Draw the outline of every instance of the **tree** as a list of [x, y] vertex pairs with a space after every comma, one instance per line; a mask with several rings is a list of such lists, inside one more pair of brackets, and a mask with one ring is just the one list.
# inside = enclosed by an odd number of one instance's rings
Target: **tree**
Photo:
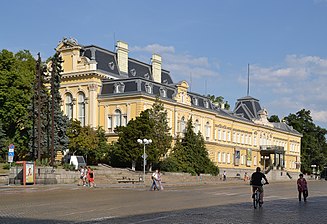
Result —
[[152, 107], [149, 111], [149, 118], [153, 120], [154, 125], [152, 134], [150, 138], [153, 140], [152, 145], [153, 143], [154, 155], [153, 162], [158, 163], [160, 158], [165, 157], [168, 151], [171, 147], [172, 141], [172, 137], [169, 132], [170, 130], [167, 119], [167, 112], [168, 111], [164, 110], [164, 106], [162, 102], [160, 101], [158, 97], [157, 97], [155, 102]]
[[278, 116], [276, 115], [272, 115], [272, 117], [271, 115], [269, 119], [268, 117], [268, 121], [271, 122], [280, 122], [280, 120]]
[[[67, 135], [69, 139], [69, 145], [70, 154], [76, 155], [80, 155], [84, 156], [87, 160], [88, 165], [89, 164], [94, 164], [98, 163], [99, 159], [98, 151], [99, 147], [100, 140], [98, 134], [99, 133], [103, 134], [101, 131], [97, 131], [90, 127], [91, 126], [86, 126], [82, 127], [80, 121], [76, 120], [72, 120], [69, 125], [67, 129]], [[102, 144], [103, 143], [103, 139], [101, 139]], [[103, 137], [102, 135], [101, 138]]]
[[[143, 145], [140, 145], [137, 141], [137, 139], [151, 139], [152, 134], [154, 127], [154, 120], [150, 118], [149, 109], [141, 112], [140, 116], [136, 117], [135, 121], [134, 118], [128, 122], [127, 126], [121, 126], [116, 128], [115, 131], [118, 135], [118, 140], [116, 144], [114, 144], [111, 153], [111, 164], [117, 166], [128, 166], [132, 165], [136, 163], [141, 163], [141, 157], [143, 153]], [[153, 144], [149, 144], [146, 151], [148, 156], [147, 161], [151, 162], [155, 161], [155, 153]]]
[[314, 124], [312, 119], [310, 110], [303, 109], [294, 114], [290, 114], [284, 118], [287, 124], [291, 126], [296, 130], [303, 135], [301, 142], [301, 171], [305, 173], [311, 173], [312, 171], [311, 165], [318, 165], [319, 169], [322, 170], [323, 166], [327, 164], [327, 147], [326, 138], [327, 130], [318, 126]]
[[175, 146], [172, 153], [170, 155], [162, 164], [162, 169], [166, 169], [168, 171], [174, 171], [185, 172], [198, 175], [201, 173], [209, 173], [213, 175], [217, 175], [219, 173], [219, 169], [213, 163], [210, 159], [208, 153], [206, 149], [204, 140], [201, 133], [195, 134], [193, 130], [192, 119], [191, 117], [187, 123], [186, 130], [184, 136], [181, 140], [177, 139]]
[[20, 51], [15, 54], [7, 50], [2, 50], [0, 53], [0, 119], [2, 122], [2, 128], [7, 140], [7, 144], [11, 143], [15, 145], [15, 160], [19, 160], [24, 159], [29, 156], [29, 151], [28, 144], [29, 138], [28, 131], [32, 125], [31, 121], [28, 119], [29, 113], [29, 106], [31, 103], [33, 92], [33, 88], [35, 69], [35, 60], [28, 50]]
[[64, 116], [63, 112], [61, 109], [61, 96], [59, 91], [62, 73], [63, 71], [61, 66], [62, 62], [63, 62], [59, 52], [56, 52], [54, 56], [51, 59], [51, 104], [50, 102], [52, 116], [51, 120], [52, 124], [52, 145], [53, 149], [52, 150], [54, 154], [52, 156], [56, 156], [56, 151], [65, 151], [68, 147], [68, 143], [69, 139], [66, 133], [68, 122], [67, 116]]
[[230, 105], [229, 105], [228, 101], [224, 101], [224, 97], [220, 96], [216, 97], [214, 95], [210, 95], [208, 94], [207, 96], [213, 104], [219, 107], [220, 108], [224, 108], [228, 110], [230, 109]]

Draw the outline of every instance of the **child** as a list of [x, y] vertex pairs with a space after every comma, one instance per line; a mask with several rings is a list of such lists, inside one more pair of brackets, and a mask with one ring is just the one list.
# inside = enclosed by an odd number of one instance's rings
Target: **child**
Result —
[[308, 191], [307, 182], [305, 178], [304, 179], [303, 174], [300, 174], [299, 177], [298, 181], [297, 179], [298, 194], [299, 192], [298, 197], [300, 202], [301, 200], [301, 194], [303, 194], [304, 201], [306, 202], [306, 199], [308, 195]]

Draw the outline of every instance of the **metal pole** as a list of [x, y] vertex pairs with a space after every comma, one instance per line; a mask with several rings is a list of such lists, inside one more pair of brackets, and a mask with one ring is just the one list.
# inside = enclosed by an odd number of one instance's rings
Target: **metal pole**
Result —
[[145, 184], [145, 142], [144, 144], [144, 148], [143, 161], [144, 159], [143, 164], [144, 169], [143, 172], [144, 170], [143, 177], [143, 181]]

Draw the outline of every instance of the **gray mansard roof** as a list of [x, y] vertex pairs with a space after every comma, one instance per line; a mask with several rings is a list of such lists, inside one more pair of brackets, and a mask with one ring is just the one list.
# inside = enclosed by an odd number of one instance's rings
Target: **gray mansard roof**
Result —
[[[128, 58], [128, 75], [120, 73], [118, 66], [117, 57], [116, 53], [99, 47], [94, 45], [88, 46], [83, 46], [80, 52], [82, 56], [86, 56], [88, 58], [97, 62], [97, 69], [105, 73], [107, 73], [117, 78], [131, 78], [136, 77], [145, 78], [151, 80], [153, 80], [151, 65], [139, 61], [132, 58]], [[161, 79], [161, 83], [168, 84], [173, 84], [173, 81], [170, 75], [169, 71], [162, 69]]]
[[249, 120], [257, 119], [258, 117], [258, 112], [262, 109], [260, 105], [259, 100], [254, 98], [250, 96], [245, 96], [247, 97], [239, 98], [237, 101], [235, 105], [234, 113], [244, 117]]
[[[176, 83], [173, 82], [169, 71], [162, 69], [161, 76], [161, 83], [158, 83], [153, 80], [151, 65], [128, 57], [128, 74], [124, 74], [119, 71], [116, 53], [93, 45], [88, 46], [83, 46], [80, 52], [81, 55], [97, 62], [97, 69], [100, 71], [108, 74], [117, 79], [104, 79], [99, 98], [105, 98], [119, 96], [138, 94], [157, 96], [173, 101], [177, 91]], [[262, 109], [258, 100], [250, 96], [243, 97], [237, 100], [234, 111], [225, 110], [217, 107], [205, 96], [195, 93], [187, 92], [191, 99], [191, 106], [215, 112], [216, 113], [221, 116], [244, 122], [248, 122], [253, 124], [253, 120], [259, 117], [258, 112]], [[272, 123], [274, 128], [277, 129], [295, 134], [301, 134], [285, 123]]]

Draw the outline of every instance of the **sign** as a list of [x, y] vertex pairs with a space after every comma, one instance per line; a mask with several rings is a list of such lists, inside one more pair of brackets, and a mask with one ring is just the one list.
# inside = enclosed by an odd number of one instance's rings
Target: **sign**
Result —
[[34, 163], [31, 163], [27, 162], [25, 166], [25, 171], [26, 169], [25, 173], [26, 175], [25, 177], [26, 183], [34, 183]]
[[14, 152], [8, 152], [8, 157], [11, 156], [13, 157], [14, 156]]
[[143, 155], [142, 154], [142, 158], [147, 159], [147, 157], [148, 157], [146, 153]]
[[241, 155], [240, 154], [240, 150], [236, 150], [235, 148], [234, 155], [234, 165], [237, 166], [239, 165]]
[[11, 163], [13, 162], [13, 156], [9, 156], [8, 154], [8, 162]]
[[10, 144], [9, 147], [9, 152], [13, 152], [15, 147], [13, 144]]

